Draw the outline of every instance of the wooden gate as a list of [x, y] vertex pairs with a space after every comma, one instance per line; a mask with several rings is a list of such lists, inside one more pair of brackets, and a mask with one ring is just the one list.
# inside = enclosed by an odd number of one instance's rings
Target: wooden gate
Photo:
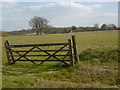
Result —
[[[5, 45], [6, 53], [9, 65], [10, 64], [14, 64], [18, 61], [29, 61], [35, 64], [36, 65], [40, 65], [45, 62], [48, 61], [59, 61], [67, 65], [72, 65], [72, 66], [77, 63], [79, 59], [78, 59], [76, 46], [75, 37], [76, 36], [72, 36], [72, 40], [70, 39], [69, 38], [67, 43], [58, 43], [42, 44], [37, 44], [21, 45], [10, 45], [8, 41], [6, 39]], [[70, 62], [69, 64], [67, 63]]]

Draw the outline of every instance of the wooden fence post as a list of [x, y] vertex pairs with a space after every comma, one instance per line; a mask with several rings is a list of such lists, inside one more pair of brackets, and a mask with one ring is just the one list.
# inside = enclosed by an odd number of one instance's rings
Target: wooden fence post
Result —
[[78, 61], [79, 63], [78, 53], [77, 49], [76, 44], [75, 36], [73, 34], [72, 39], [73, 47], [74, 55], [75, 65]]
[[72, 48], [72, 44], [71, 39], [68, 39], [69, 48], [70, 52], [69, 51], [70, 55], [70, 66], [74, 66], [73, 53]]
[[8, 47], [9, 43], [6, 39], [6, 42], [4, 43], [6, 52], [8, 63], [9, 64], [11, 64], [9, 52], [7, 45]]
[[[7, 58], [8, 60], [8, 64], [13, 64], [14, 63], [13, 61], [14, 59], [12, 51], [11, 53], [11, 48], [7, 47], [9, 46], [9, 44], [8, 40], [6, 40], [5, 45]], [[10, 56], [12, 59], [13, 60], [10, 60]]]

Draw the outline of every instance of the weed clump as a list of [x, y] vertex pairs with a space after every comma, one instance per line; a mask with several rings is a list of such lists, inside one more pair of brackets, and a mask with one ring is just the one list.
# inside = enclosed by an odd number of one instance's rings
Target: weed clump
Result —
[[88, 49], [79, 54], [79, 56], [80, 60], [85, 61], [89, 60], [90, 61], [91, 61], [97, 60], [101, 62], [114, 61], [112, 60], [118, 61], [119, 60], [118, 57], [119, 59], [118, 52], [119, 54], [118, 50], [110, 50], [112, 51], [108, 50], [110, 51], [106, 50], [92, 49]]

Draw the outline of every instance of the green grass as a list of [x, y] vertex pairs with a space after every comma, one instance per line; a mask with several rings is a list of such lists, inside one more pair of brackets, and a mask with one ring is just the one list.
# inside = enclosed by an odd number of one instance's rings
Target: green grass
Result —
[[[118, 71], [118, 64], [116, 58], [116, 54], [112, 52], [112, 56], [109, 57], [111, 58], [107, 58], [106, 54], [111, 51], [116, 50], [117, 50], [118, 42], [118, 32], [96, 32], [92, 33], [82, 33], [62, 34], [47, 34], [41, 35], [35, 36], [37, 35], [23, 36], [14, 36], [4, 37], [2, 41], [2, 65], [3, 63], [2, 70], [3, 68], [2, 74], [3, 84], [3, 88], [64, 88], [113, 88], [117, 88], [118, 82], [117, 84], [118, 77], [117, 79]], [[48, 43], [67, 42], [71, 38], [71, 34], [76, 36], [76, 40], [79, 53], [81, 55], [80, 58], [81, 59], [80, 63], [73, 67], [66, 67], [64, 66], [58, 62], [56, 63], [46, 62], [40, 66], [36, 66], [33, 64], [29, 62], [16, 62], [18, 63], [12, 65], [8, 65], [5, 52], [4, 45], [5, 40], [7, 40], [12, 44], [37, 44]], [[92, 51], [86, 51], [90, 49], [94, 50]], [[101, 54], [101, 52], [104, 52], [104, 54]], [[102, 61], [100, 60], [104, 61], [106, 62], [100, 62]], [[57, 65], [59, 65], [60, 64], [59, 68]], [[115, 60], [113, 60], [114, 58], [115, 56]], [[87, 52], [88, 54], [85, 53]], [[87, 59], [85, 58], [88, 57]]]

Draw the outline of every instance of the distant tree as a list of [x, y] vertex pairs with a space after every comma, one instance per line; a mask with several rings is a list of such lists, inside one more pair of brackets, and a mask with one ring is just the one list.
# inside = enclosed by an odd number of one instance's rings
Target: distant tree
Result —
[[103, 29], [108, 30], [112, 30], [117, 29], [116, 25], [114, 24], [104, 24], [100, 27]]
[[108, 25], [106, 24], [104, 24], [100, 27], [103, 29], [107, 30], [108, 29]]
[[98, 31], [99, 29], [99, 25], [97, 23], [93, 25], [95, 26], [91, 28], [93, 31]]
[[108, 26], [110, 30], [118, 29], [117, 28], [115, 24], [114, 24], [109, 24]]
[[76, 31], [77, 27], [73, 26], [72, 27], [72, 31]]
[[107, 24], [104, 24], [100, 27], [103, 28], [107, 27]]
[[50, 22], [48, 20], [42, 17], [34, 16], [34, 18], [33, 18], [29, 21], [29, 25], [34, 29], [36, 30], [36, 34], [38, 35], [39, 33], [42, 34], [43, 27], [44, 29], [46, 27], [48, 22]]
[[99, 28], [99, 25], [98, 24], [94, 24], [94, 28]]

